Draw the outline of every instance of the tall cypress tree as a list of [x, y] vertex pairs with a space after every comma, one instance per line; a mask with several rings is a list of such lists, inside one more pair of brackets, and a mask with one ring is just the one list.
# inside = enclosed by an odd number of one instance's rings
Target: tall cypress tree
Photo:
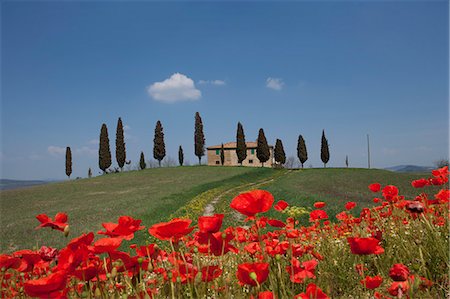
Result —
[[180, 166], [183, 166], [184, 159], [184, 155], [183, 150], [181, 145], [179, 146], [178, 157]]
[[305, 141], [302, 135], [299, 135], [297, 149], [297, 155], [301, 163], [303, 169], [304, 166], [305, 161], [306, 162], [308, 158], [306, 146]]
[[247, 149], [245, 139], [245, 137], [242, 125], [239, 121], [237, 126], [236, 147], [236, 152], [238, 159], [238, 164], [239, 162], [242, 167], [242, 162], [246, 159], [247, 155]]
[[70, 147], [66, 147], [66, 153], [65, 170], [66, 174], [70, 180], [70, 176], [72, 172], [72, 158], [71, 149]]
[[99, 151], [99, 168], [104, 172], [102, 173], [106, 173], [106, 169], [108, 169], [111, 165], [111, 155], [109, 143], [108, 133], [106, 124], [102, 124], [100, 136]]
[[144, 159], [144, 154], [145, 153], [141, 152], [140, 159], [140, 169], [142, 170], [146, 168], [145, 157]]
[[161, 160], [165, 157], [166, 153], [165, 149], [164, 136], [163, 129], [160, 121], [158, 120], [156, 124], [155, 130], [154, 141], [153, 155], [156, 160], [158, 160], [159, 166], [160, 168], [161, 166]]
[[124, 138], [124, 133], [122, 121], [120, 117], [119, 117], [117, 125], [116, 134], [116, 160], [122, 172], [123, 168], [123, 167], [126, 161], [126, 154]]
[[204, 156], [205, 148], [204, 149], [205, 143], [205, 139], [203, 131], [203, 127], [202, 120], [199, 113], [197, 112], [196, 111], [195, 118], [195, 131], [194, 135], [195, 147], [195, 154], [198, 158], [199, 160], [199, 164], [201, 164], [201, 157]]
[[328, 142], [326, 138], [323, 130], [322, 134], [321, 145], [321, 159], [324, 164], [324, 168], [326, 168], [326, 164], [329, 160], [330, 156], [329, 153], [329, 149]]
[[88, 170], [88, 178], [91, 178], [92, 176], [92, 171], [90, 167]]
[[221, 164], [223, 167], [225, 160], [224, 147], [223, 142], [221, 146], [220, 157]]
[[264, 166], [264, 162], [268, 161], [270, 158], [270, 152], [269, 148], [264, 132], [262, 128], [260, 128], [257, 141], [257, 146], [256, 153], [257, 157], [262, 164], [262, 168]]
[[348, 156], [348, 155], [346, 155], [346, 156], [345, 162], [347, 169], [349, 165]]
[[281, 140], [280, 139], [276, 139], [276, 142], [274, 151], [274, 155], [275, 161], [281, 164], [282, 166], [286, 161], [286, 157], [283, 145]]

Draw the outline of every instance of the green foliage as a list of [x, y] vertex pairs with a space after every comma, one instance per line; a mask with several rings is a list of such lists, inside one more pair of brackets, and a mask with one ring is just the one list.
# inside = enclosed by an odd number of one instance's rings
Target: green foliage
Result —
[[155, 131], [154, 139], [153, 156], [156, 160], [158, 160], [159, 165], [161, 168], [161, 160], [165, 157], [166, 153], [165, 148], [164, 135], [162, 125], [160, 121], [158, 120], [156, 124]]
[[203, 127], [202, 120], [200, 116], [199, 112], [196, 112], [195, 117], [195, 130], [194, 134], [195, 150], [195, 154], [198, 158], [199, 160], [199, 164], [201, 164], [201, 157], [204, 156], [205, 152], [205, 139], [203, 131]]
[[283, 145], [281, 140], [280, 139], [276, 139], [276, 142], [274, 151], [274, 155], [275, 161], [281, 165], [283, 165], [286, 161], [286, 157]]
[[321, 144], [321, 159], [324, 164], [324, 167], [326, 167], [326, 163], [328, 162], [330, 157], [329, 150], [328, 141], [325, 136], [324, 129], [322, 133]]
[[259, 131], [257, 142], [257, 146], [256, 153], [257, 157], [262, 164], [264, 167], [264, 163], [270, 159], [270, 152], [269, 148], [264, 132], [262, 128], [260, 128]]
[[180, 144], [178, 154], [179, 165], [182, 166], [183, 166], [184, 159], [184, 155], [183, 150], [181, 146]]
[[245, 139], [245, 137], [242, 124], [239, 122], [238, 121], [237, 129], [236, 144], [237, 144], [236, 148], [236, 152], [238, 159], [238, 164], [239, 162], [242, 166], [242, 162], [246, 159], [247, 155], [247, 149]]
[[224, 146], [222, 142], [220, 153], [220, 157], [221, 165], [223, 166], [225, 161], [225, 157]]
[[299, 135], [297, 149], [297, 156], [301, 162], [302, 168], [304, 168], [304, 164], [308, 159], [307, 150], [306, 146], [305, 141], [302, 135]]
[[111, 155], [109, 143], [108, 133], [106, 124], [102, 124], [100, 136], [99, 151], [99, 167], [105, 174], [107, 169], [111, 166], [112, 161], [111, 160]]
[[72, 158], [71, 149], [70, 147], [66, 147], [66, 152], [65, 169], [66, 174], [70, 179], [70, 176], [72, 172]]
[[142, 170], [146, 168], [146, 164], [144, 154], [142, 151], [140, 157], [140, 161], [139, 165], [141, 170]]
[[179, 218], [185, 218], [196, 219], [200, 216], [202, 216], [205, 209], [208, 203], [209, 203], [216, 197], [223, 193], [224, 191], [223, 187], [217, 187], [201, 193], [196, 196], [185, 205], [181, 207], [176, 211], [169, 216], [168, 219]]
[[116, 134], [116, 160], [121, 170], [122, 170], [124, 165], [126, 161], [126, 154], [124, 138], [124, 133], [122, 121], [120, 117], [119, 117], [117, 125]]

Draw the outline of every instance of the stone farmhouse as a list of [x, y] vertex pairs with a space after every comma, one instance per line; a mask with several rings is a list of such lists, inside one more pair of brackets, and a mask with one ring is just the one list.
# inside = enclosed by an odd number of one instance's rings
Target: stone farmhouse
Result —
[[[256, 167], [261, 167], [261, 163], [256, 155], [257, 142], [246, 142], [247, 152], [247, 156], [241, 165], [245, 166]], [[224, 166], [239, 166], [238, 160], [236, 152], [236, 142], [229, 142], [224, 144], [224, 155], [225, 157]], [[220, 154], [221, 150], [221, 144], [207, 147], [207, 157], [209, 166], [221, 166]], [[274, 147], [271, 145], [269, 145], [270, 156], [269, 160], [264, 163], [264, 167], [272, 167], [274, 162]]]

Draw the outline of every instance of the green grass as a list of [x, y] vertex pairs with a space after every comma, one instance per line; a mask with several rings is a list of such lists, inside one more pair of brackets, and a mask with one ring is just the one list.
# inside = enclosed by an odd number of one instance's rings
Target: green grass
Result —
[[116, 222], [119, 215], [128, 215], [142, 219], [144, 225], [149, 226], [154, 223], [165, 220], [180, 207], [196, 195], [211, 188], [234, 176], [237, 184], [247, 176], [251, 177], [261, 173], [267, 173], [272, 171], [257, 168], [192, 166], [188, 167], [160, 168], [106, 175], [89, 179], [75, 180], [70, 181], [14, 190], [1, 191], [0, 244], [0, 252], [9, 252], [20, 249], [44, 245], [62, 247], [67, 242], [61, 233], [43, 229], [37, 230], [33, 229], [40, 223], [35, 219], [36, 214], [45, 213], [52, 217], [58, 212], [68, 212], [71, 232], [69, 237], [74, 237], [84, 232], [102, 230], [101, 222]]

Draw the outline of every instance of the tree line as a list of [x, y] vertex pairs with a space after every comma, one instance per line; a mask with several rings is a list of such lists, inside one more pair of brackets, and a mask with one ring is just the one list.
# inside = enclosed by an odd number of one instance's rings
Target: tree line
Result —
[[[118, 169], [111, 171], [112, 160], [107, 125], [103, 123], [100, 130], [99, 149], [99, 167], [105, 174], [109, 172], [118, 172]], [[119, 116], [116, 130], [115, 151], [117, 164], [122, 172], [124, 165], [132, 163], [127, 160], [123, 123]], [[203, 123], [198, 111], [195, 115], [194, 134], [194, 151], [201, 166], [201, 159], [205, 154], [205, 137], [203, 131]], [[161, 167], [161, 161], [165, 158], [166, 154], [163, 127], [159, 119], [155, 126], [153, 144], [153, 158], [158, 161], [158, 166]], [[262, 166], [270, 159], [270, 149], [263, 130], [261, 127], [258, 133], [256, 155]], [[239, 121], [237, 125], [236, 142], [236, 154], [238, 159], [238, 163], [242, 166], [243, 161], [247, 158], [247, 149], [244, 131], [242, 124]], [[275, 165], [282, 167], [286, 162], [286, 156], [281, 139], [276, 139], [274, 151], [274, 155]], [[308, 159], [308, 155], [305, 141], [302, 135], [298, 135], [297, 156], [303, 169], [305, 163]], [[325, 168], [330, 156], [328, 142], [323, 129], [321, 143], [321, 158]], [[66, 175], [70, 178], [72, 171], [72, 157], [70, 147], [66, 147]], [[178, 162], [181, 167], [184, 163], [184, 153], [181, 144], [178, 150]], [[145, 169], [147, 165], [143, 151], [141, 151], [139, 162], [139, 169]], [[225, 160], [224, 147], [222, 143], [220, 151], [220, 164], [224, 165]], [[92, 177], [92, 171], [90, 167], [88, 173], [88, 177]], [[346, 157], [346, 163], [348, 168], [348, 157]]]

